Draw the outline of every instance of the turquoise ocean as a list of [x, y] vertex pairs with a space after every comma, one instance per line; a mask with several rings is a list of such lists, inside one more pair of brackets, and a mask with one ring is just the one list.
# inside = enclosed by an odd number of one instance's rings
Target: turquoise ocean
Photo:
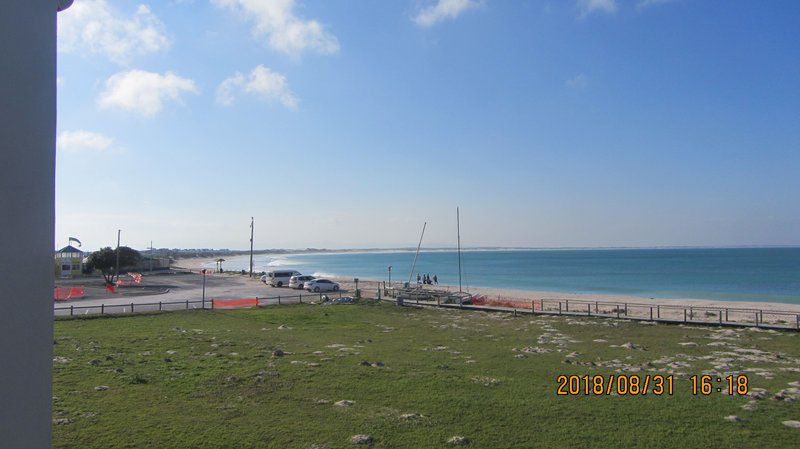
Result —
[[[696, 249], [569, 249], [547, 250], [462, 250], [462, 284], [466, 287], [488, 287], [572, 293], [619, 294], [659, 298], [687, 298], [794, 303], [800, 305], [800, 248], [730, 248]], [[458, 285], [458, 255], [455, 250], [420, 251], [415, 270], [411, 274], [414, 251], [394, 251], [272, 255], [256, 255], [254, 261], [256, 271], [267, 271], [284, 268], [321, 276], [354, 277], [373, 280], [388, 280], [390, 265], [392, 282], [408, 282], [410, 273], [415, 283], [417, 273], [437, 275], [441, 284]], [[229, 257], [223, 266], [227, 269], [248, 269], [248, 256]]]

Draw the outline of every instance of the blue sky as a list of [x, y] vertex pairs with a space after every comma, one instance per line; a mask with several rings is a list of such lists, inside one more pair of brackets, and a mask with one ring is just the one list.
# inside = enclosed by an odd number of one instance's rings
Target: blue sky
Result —
[[455, 207], [461, 206], [464, 245], [555, 247], [709, 245], [800, 245], [800, 35], [800, 3], [680, 0], [493, 1], [447, 0], [346, 1], [192, 0], [154, 2], [79, 0], [59, 17], [59, 40], [56, 244], [74, 235], [90, 248], [114, 244], [117, 229], [123, 229], [123, 243], [142, 248], [152, 240], [157, 247], [248, 247], [249, 217], [256, 217], [256, 248], [414, 246], [423, 221], [429, 221], [425, 244], [442, 247], [455, 244]]

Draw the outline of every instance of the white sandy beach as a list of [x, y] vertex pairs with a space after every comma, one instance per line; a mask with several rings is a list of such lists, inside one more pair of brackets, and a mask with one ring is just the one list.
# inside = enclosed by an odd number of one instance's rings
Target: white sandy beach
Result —
[[[689, 307], [738, 308], [760, 309], [766, 311], [782, 311], [800, 313], [800, 304], [766, 302], [728, 301], [690, 298], [667, 298], [609, 294], [571, 293], [535, 290], [526, 290], [469, 286], [469, 293], [480, 294], [492, 298], [526, 301], [548, 299], [586, 300], [625, 303], [652, 303], [656, 302], [663, 305], [669, 305]], [[214, 264], [214, 258], [191, 258], [187, 259], [180, 259], [175, 262], [176, 267], [196, 270], [202, 267]], [[383, 281], [366, 279], [360, 279], [359, 288], [374, 290], [383, 285]], [[342, 284], [343, 288], [349, 289], [354, 287], [353, 278], [333, 277], [332, 279]], [[458, 291], [458, 286], [444, 285], [433, 286], [438, 289], [453, 291]]]

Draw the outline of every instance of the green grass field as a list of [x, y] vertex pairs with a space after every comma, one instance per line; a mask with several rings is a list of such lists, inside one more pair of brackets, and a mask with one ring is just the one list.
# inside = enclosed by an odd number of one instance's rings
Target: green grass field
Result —
[[[761, 448], [800, 447], [800, 431], [781, 422], [800, 419], [800, 401], [776, 400], [771, 397], [800, 379], [800, 337], [797, 333], [645, 324], [606, 319], [530, 316], [451, 310], [400, 308], [388, 304], [272, 306], [253, 310], [179, 312], [149, 315], [56, 320], [55, 325], [53, 404], [54, 447], [95, 448], [331, 448], [358, 447], [349, 440], [355, 434], [370, 434], [375, 448], [442, 448], [453, 435], [468, 437], [472, 448], [550, 447], [756, 447]], [[556, 396], [557, 375], [606, 374], [639, 369], [638, 375], [676, 373], [672, 396]], [[750, 387], [767, 389], [767, 397], [759, 400], [717, 393], [694, 397], [688, 377], [716, 367], [717, 371], [748, 374]], [[384, 366], [363, 366], [361, 361], [381, 362]], [[333, 404], [341, 400], [355, 401], [350, 407]], [[726, 421], [727, 415], [738, 415], [740, 422]], [[635, 348], [611, 347], [631, 342]], [[276, 349], [287, 352], [284, 356], [273, 356]]]

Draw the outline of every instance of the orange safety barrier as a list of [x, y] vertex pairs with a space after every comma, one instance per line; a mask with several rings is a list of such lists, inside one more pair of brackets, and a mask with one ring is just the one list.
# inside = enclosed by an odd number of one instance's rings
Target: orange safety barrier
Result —
[[254, 307], [258, 305], [258, 298], [243, 298], [241, 299], [213, 299], [212, 302], [214, 308], [226, 308], [249, 307]]
[[54, 292], [54, 300], [59, 301], [63, 301], [71, 299], [76, 299], [83, 298], [85, 294], [85, 287], [55, 287]]

